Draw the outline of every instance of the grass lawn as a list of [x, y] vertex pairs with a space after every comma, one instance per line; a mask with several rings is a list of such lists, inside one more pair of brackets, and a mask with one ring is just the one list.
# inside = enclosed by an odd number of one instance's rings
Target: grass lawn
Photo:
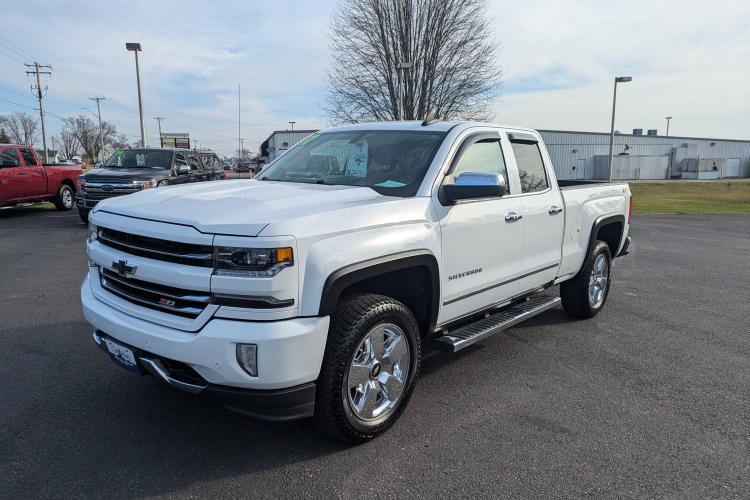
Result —
[[670, 183], [631, 183], [630, 187], [633, 198], [633, 213], [750, 213], [750, 182], [737, 182], [727, 181], [721, 182]]

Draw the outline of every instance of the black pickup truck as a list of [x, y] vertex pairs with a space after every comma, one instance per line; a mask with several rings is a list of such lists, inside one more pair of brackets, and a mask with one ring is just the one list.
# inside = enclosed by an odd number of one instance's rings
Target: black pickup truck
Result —
[[222, 163], [214, 152], [199, 150], [191, 150], [171, 148], [136, 148], [117, 151], [103, 166], [78, 177], [76, 200], [82, 222], [87, 223], [90, 211], [100, 200], [134, 193], [146, 189], [179, 184], [226, 179]]

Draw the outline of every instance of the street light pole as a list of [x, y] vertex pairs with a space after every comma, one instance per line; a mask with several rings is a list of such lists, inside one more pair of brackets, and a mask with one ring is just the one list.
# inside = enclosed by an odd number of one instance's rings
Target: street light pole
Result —
[[412, 63], [406, 62], [401, 62], [398, 64], [399, 74], [399, 121], [403, 121], [403, 91], [404, 69], [408, 69], [412, 67]]
[[127, 50], [135, 52], [135, 57], [137, 77], [140, 116], [141, 128], [142, 147], [146, 148], [146, 143], [145, 126], [143, 109], [141, 84], [138, 52], [142, 51], [141, 44], [139, 43], [126, 43]]
[[614, 127], [615, 123], [616, 94], [617, 83], [623, 82], [628, 82], [632, 81], [632, 77], [615, 77], [614, 89], [613, 106], [611, 132], [609, 154], [609, 163], [607, 175], [607, 182], [611, 181], [612, 174], [613, 154]]
[[672, 119], [671, 115], [670, 117], [665, 117], [665, 118], [667, 121], [667, 128], [666, 135], [668, 138], [669, 132], [669, 128], [670, 120]]

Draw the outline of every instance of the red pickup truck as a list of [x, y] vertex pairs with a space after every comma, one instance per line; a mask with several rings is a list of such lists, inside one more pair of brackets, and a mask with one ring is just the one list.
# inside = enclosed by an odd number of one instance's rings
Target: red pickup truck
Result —
[[49, 201], [53, 202], [58, 210], [65, 211], [72, 209], [74, 204], [76, 183], [78, 176], [82, 174], [81, 165], [43, 164], [32, 147], [23, 145], [5, 144], [0, 144], [0, 208], [8, 208], [21, 204]]

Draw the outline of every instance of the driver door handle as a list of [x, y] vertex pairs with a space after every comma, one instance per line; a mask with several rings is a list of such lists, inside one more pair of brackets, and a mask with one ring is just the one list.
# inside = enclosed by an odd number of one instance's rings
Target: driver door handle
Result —
[[554, 215], [563, 211], [563, 208], [555, 206], [552, 206], [549, 210], [549, 214], [552, 215]]
[[511, 222], [519, 220], [524, 216], [522, 214], [518, 214], [514, 212], [510, 212], [512, 213], [507, 214], [505, 218], [506, 222]]

